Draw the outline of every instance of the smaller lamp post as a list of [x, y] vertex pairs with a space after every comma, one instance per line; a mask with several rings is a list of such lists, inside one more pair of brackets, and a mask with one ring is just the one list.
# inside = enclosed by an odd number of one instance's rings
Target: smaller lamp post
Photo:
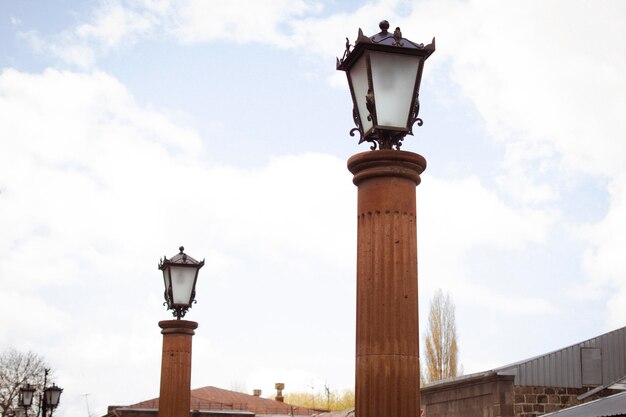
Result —
[[20, 388], [20, 396], [19, 405], [24, 407], [25, 408], [29, 408], [32, 404], [33, 399], [35, 391], [35, 388], [29, 384], [26, 384], [26, 385]]
[[20, 388], [20, 405], [24, 406], [25, 407], [30, 407], [33, 403], [33, 397], [35, 394], [35, 387], [29, 384], [27, 384]]
[[[47, 387], [47, 379], [50, 369], [44, 369], [44, 388], [40, 398], [40, 408], [42, 413], [42, 417], [51, 417], [55, 408], [58, 406], [63, 389], [57, 386], [53, 383], [52, 387]], [[26, 411], [30, 406], [31, 408], [36, 388], [29, 384], [27, 384], [20, 388], [20, 405], [24, 407]]]
[[172, 311], [177, 320], [165, 320], [159, 322], [159, 326], [162, 330], [163, 338], [160, 392], [158, 410], [158, 417], [175, 417], [188, 416], [190, 412], [190, 391], [192, 348], [192, 337], [195, 333], [198, 323], [181, 319], [195, 301], [195, 288], [199, 270], [204, 264], [204, 260], [199, 262], [190, 256], [184, 253], [184, 246], [179, 246], [179, 253], [168, 260], [165, 256], [159, 263], [158, 268], [162, 271], [165, 290], [164, 295], [166, 308]]
[[44, 403], [52, 410], [58, 406], [61, 393], [64, 390], [54, 384], [50, 387], [44, 389]]
[[412, 127], [415, 122], [420, 126], [424, 123], [419, 117], [419, 92], [424, 62], [435, 50], [435, 39], [428, 45], [415, 43], [403, 37], [398, 26], [393, 33], [389, 32], [389, 21], [383, 20], [379, 25], [381, 32], [370, 37], [365, 36], [360, 28], [353, 49], [346, 37], [346, 49], [341, 59], [337, 58], [337, 69], [346, 72], [353, 102], [353, 117], [356, 127], [349, 132], [354, 137], [355, 131], [360, 133], [360, 143], [367, 141], [372, 143], [371, 149], [399, 149], [402, 141], [407, 134], [412, 134]]
[[173, 315], [179, 320], [186, 314], [192, 303], [196, 302], [195, 297], [195, 288], [199, 269], [204, 265], [204, 260], [199, 262], [190, 256], [184, 253], [184, 247], [180, 245], [179, 249], [180, 253], [168, 259], [164, 256], [157, 267], [163, 272], [163, 276], [165, 289], [164, 296], [166, 305], [168, 310], [173, 310]]

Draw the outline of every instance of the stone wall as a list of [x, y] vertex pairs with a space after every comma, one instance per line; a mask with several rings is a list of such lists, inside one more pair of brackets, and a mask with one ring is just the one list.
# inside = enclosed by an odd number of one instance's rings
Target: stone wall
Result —
[[612, 394], [611, 390], [605, 390], [599, 394], [593, 395], [581, 401], [577, 399], [578, 396], [585, 393], [592, 388], [565, 388], [543, 387], [514, 386], [513, 390], [514, 394], [514, 407], [515, 417], [534, 417], [553, 412]]
[[424, 417], [536, 417], [614, 394], [613, 390], [604, 390], [581, 401], [576, 398], [594, 388], [593, 387], [573, 388], [518, 386], [513, 385], [514, 377], [492, 373], [486, 373], [481, 375], [466, 377], [426, 386], [421, 391], [421, 400], [424, 411]]
[[424, 387], [421, 391], [421, 406], [425, 410], [424, 417], [514, 417], [513, 376], [503, 376], [492, 373], [471, 378]]

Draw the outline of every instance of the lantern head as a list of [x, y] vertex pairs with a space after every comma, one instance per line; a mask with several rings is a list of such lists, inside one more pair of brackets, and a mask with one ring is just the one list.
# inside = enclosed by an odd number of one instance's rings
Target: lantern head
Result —
[[20, 395], [19, 404], [24, 407], [28, 408], [32, 405], [33, 397], [36, 389], [32, 386], [30, 384], [26, 384], [26, 385], [20, 388]]
[[393, 32], [389, 32], [389, 22], [383, 20], [379, 25], [381, 32], [371, 37], [365, 36], [360, 28], [354, 47], [346, 37], [346, 49], [341, 59], [337, 58], [337, 69], [346, 72], [353, 102], [353, 118], [356, 125], [349, 133], [353, 137], [357, 131], [360, 135], [359, 143], [367, 141], [372, 143], [371, 149], [399, 149], [405, 136], [411, 134], [415, 122], [420, 126], [424, 123], [419, 117], [419, 92], [424, 62], [435, 50], [435, 39], [427, 46], [415, 43], [403, 37], [399, 26]]
[[165, 304], [168, 310], [173, 310], [173, 315], [180, 320], [195, 301], [195, 288], [199, 269], [204, 265], [204, 260], [199, 262], [190, 256], [184, 253], [184, 246], [179, 247], [180, 253], [167, 260], [165, 256], [160, 262], [158, 267], [163, 273], [163, 277], [165, 290], [164, 294]]
[[48, 406], [53, 409], [57, 407], [59, 403], [61, 393], [62, 393], [63, 389], [53, 384], [52, 386], [45, 389], [44, 392], [45, 399]]

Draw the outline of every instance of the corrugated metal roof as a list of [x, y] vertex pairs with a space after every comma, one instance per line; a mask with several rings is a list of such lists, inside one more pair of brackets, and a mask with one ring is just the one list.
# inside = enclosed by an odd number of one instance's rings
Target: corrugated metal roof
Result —
[[541, 417], [609, 417], [626, 416], [626, 391], [612, 396], [603, 398], [593, 401], [575, 406], [562, 410], [553, 413], [545, 414]]
[[[626, 388], [626, 326], [618, 329], [552, 352], [483, 372], [435, 381], [428, 383], [427, 387], [480, 377], [495, 373], [502, 375], [514, 375], [514, 385], [523, 386], [539, 386], [573, 388], [601, 386], [622, 389]], [[584, 349], [598, 349], [598, 351], [581, 353]], [[586, 361], [583, 372], [583, 354]], [[600, 382], [601, 384], [584, 382]]]
[[532, 386], [570, 387], [579, 388], [585, 386], [607, 385], [626, 375], [626, 326], [582, 342], [549, 353], [501, 367], [494, 370], [500, 374], [515, 375], [515, 385]]

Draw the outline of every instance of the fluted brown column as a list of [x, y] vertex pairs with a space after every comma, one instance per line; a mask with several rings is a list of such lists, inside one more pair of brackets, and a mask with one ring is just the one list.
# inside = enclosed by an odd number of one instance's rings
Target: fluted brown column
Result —
[[159, 326], [162, 330], [163, 338], [162, 363], [158, 417], [188, 417], [190, 413], [190, 392], [192, 345], [192, 338], [199, 323], [183, 320], [167, 320], [159, 322]]
[[426, 167], [426, 160], [421, 156], [411, 152], [391, 150], [379, 150], [354, 155], [348, 161], [348, 168], [354, 175], [353, 183], [358, 187], [357, 297], [356, 344], [356, 417], [419, 417], [419, 351], [416, 213], [416, 187], [420, 182], [420, 175]]

